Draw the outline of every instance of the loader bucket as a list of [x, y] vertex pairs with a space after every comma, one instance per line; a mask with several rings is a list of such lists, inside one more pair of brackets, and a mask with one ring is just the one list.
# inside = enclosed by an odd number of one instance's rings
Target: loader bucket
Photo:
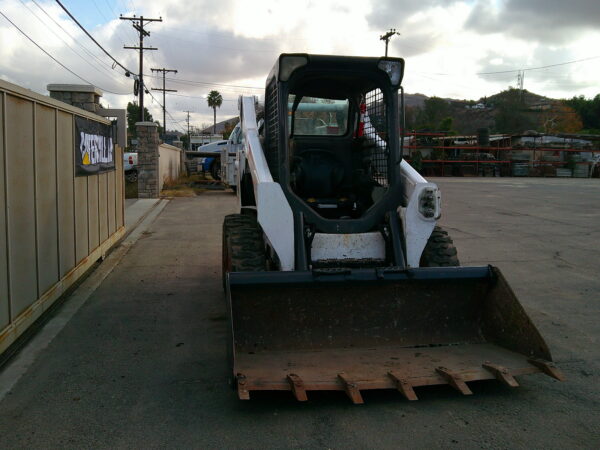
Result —
[[515, 376], [538, 372], [543, 372], [559, 380], [563, 377], [553, 364], [548, 347], [498, 269], [487, 267], [424, 268], [395, 271], [390, 269], [324, 270], [309, 272], [241, 272], [229, 274], [227, 288], [231, 329], [230, 344], [232, 369], [240, 399], [249, 399], [251, 390], [290, 390], [298, 400], [306, 400], [308, 390], [344, 390], [354, 403], [362, 403], [361, 391], [371, 389], [396, 389], [409, 400], [417, 400], [414, 387], [447, 383], [463, 394], [472, 394], [467, 383], [476, 380], [496, 379], [510, 386], [518, 386]]

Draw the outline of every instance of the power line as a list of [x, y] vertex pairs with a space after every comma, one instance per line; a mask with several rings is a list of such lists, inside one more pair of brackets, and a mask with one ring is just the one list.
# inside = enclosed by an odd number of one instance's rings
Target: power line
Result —
[[[179, 94], [169, 93], [169, 95], [181, 97], [190, 98], [206, 99], [206, 97], [202, 96], [187, 95], [183, 94]], [[236, 102], [239, 100], [237, 99], [223, 99], [223, 101]]]
[[276, 49], [261, 49], [251, 48], [231, 47], [219, 45], [216, 45], [210, 42], [200, 42], [169, 35], [160, 33], [162, 34], [158, 34], [163, 38], [176, 40], [186, 42], [192, 43], [197, 46], [200, 45], [210, 48], [215, 48], [224, 50], [237, 51], [249, 52], [262, 53], [276, 53], [279, 51]]
[[519, 69], [498, 71], [476, 73], [476, 75], [486, 75], [497, 74], [512, 73], [522, 71], [527, 71], [544, 69], [554, 67], [568, 65], [576, 63], [588, 61], [600, 58], [600, 55], [597, 56], [569, 61], [542, 66], [530, 68]]
[[[177, 124], [182, 130], [185, 134], [185, 130], [183, 127], [180, 123], [180, 122], [173, 118], [173, 117], [170, 113], [165, 107], [164, 109], [171, 120]], [[154, 101], [162, 108], [163, 108], [163, 106], [154, 96], [151, 91], [148, 91], [149, 94]], [[143, 84], [142, 88], [146, 89], [147, 87]]]
[[58, 22], [35, 0], [32, 0], [35, 5], [50, 19], [68, 36], [78, 45], [82, 48], [85, 53], [99, 61], [101, 65], [100, 67], [104, 68], [107, 73], [111, 73], [104, 67], [105, 61], [103, 61], [82, 44], [79, 39], [77, 39], [71, 34]]
[[[107, 23], [111, 21], [110, 20], [102, 11], [98, 5], [96, 1], [97, 0], [93, 0], [91, 1], [95, 4], [94, 5], [98, 11], [105, 20]], [[116, 33], [119, 35], [119, 38], [124, 45], [125, 45], [125, 40], [124, 42], [123, 37], [118, 28], [115, 28]]]
[[[246, 86], [230, 84], [219, 83], [200, 81], [190, 80], [175, 78], [171, 78], [167, 77], [166, 80], [171, 81], [176, 83], [198, 85], [218, 86], [227, 87], [238, 88], [243, 89], [260, 90], [264, 90], [264, 87], [258, 87]], [[145, 74], [143, 75], [157, 78], [157, 76], [152, 74]]]
[[125, 71], [125, 75], [128, 76], [132, 72], [128, 69], [117, 60], [106, 50], [96, 40], [77, 20], [59, 0], [55, 0], [56, 2], [67, 14], [79, 27], [98, 47], [120, 67]]
[[[80, 58], [87, 64], [95, 70], [99, 72], [99, 68], [104, 70], [109, 77], [113, 79], [113, 74], [106, 68], [102, 65], [98, 66], [93, 65], [89, 60], [84, 57], [78, 52], [58, 33], [43, 20], [26, 4], [24, 0], [19, 0], [28, 11], [39, 21], [47, 28], [58, 38], [74, 53]], [[75, 39], [58, 23], [34, 0], [33, 3], [70, 37], [74, 40], [74, 42], [78, 43], [89, 56], [96, 57], [92, 54]], [[99, 60], [101, 63], [103, 62]]]
[[[0, 10], [0, 14], [24, 36], [37, 47], [49, 57], [63, 68], [81, 80], [88, 84], [97, 86], [96, 84], [89, 81], [82, 77], [66, 66], [48, 52], [30, 37], [13, 22]], [[127, 95], [125, 94], [111, 91], [102, 87], [98, 86], [102, 90], [113, 94], [120, 95]]]

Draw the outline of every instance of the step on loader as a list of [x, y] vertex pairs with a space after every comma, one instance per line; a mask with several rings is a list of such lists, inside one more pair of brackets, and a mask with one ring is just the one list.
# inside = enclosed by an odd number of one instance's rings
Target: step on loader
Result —
[[354, 403], [363, 403], [361, 391], [372, 389], [393, 389], [409, 400], [417, 400], [417, 387], [445, 383], [465, 395], [471, 394], [469, 381], [495, 379], [511, 387], [517, 386], [516, 376], [540, 372], [560, 380], [564, 378], [553, 364], [550, 351], [498, 267], [460, 267], [452, 239], [436, 223], [441, 213], [441, 195], [436, 185], [425, 180], [402, 158], [401, 113], [403, 109], [402, 80], [405, 62], [398, 58], [370, 58], [282, 53], [268, 77], [265, 94], [264, 118], [257, 122], [255, 97], [241, 97], [239, 106], [244, 147], [237, 153], [239, 214], [226, 216], [223, 226], [223, 278], [229, 313], [229, 359], [232, 381], [240, 399], [248, 399], [254, 390], [288, 390], [298, 401], [306, 401], [311, 390], [343, 390]]

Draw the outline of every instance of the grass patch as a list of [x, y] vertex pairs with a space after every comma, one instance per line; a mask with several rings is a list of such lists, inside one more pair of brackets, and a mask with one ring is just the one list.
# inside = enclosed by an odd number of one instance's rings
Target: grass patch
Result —
[[196, 193], [194, 189], [190, 187], [177, 187], [179, 188], [167, 189], [163, 189], [161, 193], [161, 197], [195, 197]]
[[181, 174], [178, 178], [167, 177], [164, 181], [161, 196], [166, 197], [193, 197], [205, 191], [198, 183], [205, 180], [205, 176], [196, 174], [192, 175]]

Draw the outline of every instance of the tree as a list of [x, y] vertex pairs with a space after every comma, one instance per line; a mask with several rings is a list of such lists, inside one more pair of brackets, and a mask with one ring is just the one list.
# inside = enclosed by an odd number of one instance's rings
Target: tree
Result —
[[437, 128], [438, 125], [444, 118], [449, 116], [451, 112], [449, 104], [447, 100], [434, 96], [429, 98], [424, 101], [424, 110], [423, 108], [424, 119], [427, 124], [429, 124], [429, 128]]
[[[127, 105], [127, 120], [128, 136], [133, 138], [137, 137], [137, 133], [135, 124], [139, 121], [139, 104], [130, 102]], [[150, 122], [154, 122], [153, 118], [146, 107], [144, 107], [144, 114], [145, 120]]]
[[541, 116], [542, 127], [542, 131], [547, 134], [560, 133], [558, 132], [569, 133], [573, 133], [581, 131], [583, 124], [578, 113], [573, 108], [562, 103], [553, 103], [549, 109], [544, 111]]
[[536, 128], [535, 113], [528, 111], [526, 106], [522, 102], [522, 95], [521, 90], [512, 87], [496, 95], [494, 100], [496, 112], [495, 117], [495, 131], [499, 133], [519, 133]]
[[574, 97], [564, 102], [579, 114], [583, 123], [583, 128], [586, 130], [591, 130], [594, 132], [600, 131], [600, 94], [598, 94], [592, 99], [587, 100], [584, 96]]
[[225, 122], [223, 134], [223, 139], [228, 139], [232, 132], [235, 127], [239, 121], [239, 119], [235, 119], [234, 121]]
[[207, 98], [208, 106], [212, 108], [214, 113], [213, 134], [216, 134], [216, 109], [222, 105], [223, 99], [220, 93], [215, 90], [211, 90]]

